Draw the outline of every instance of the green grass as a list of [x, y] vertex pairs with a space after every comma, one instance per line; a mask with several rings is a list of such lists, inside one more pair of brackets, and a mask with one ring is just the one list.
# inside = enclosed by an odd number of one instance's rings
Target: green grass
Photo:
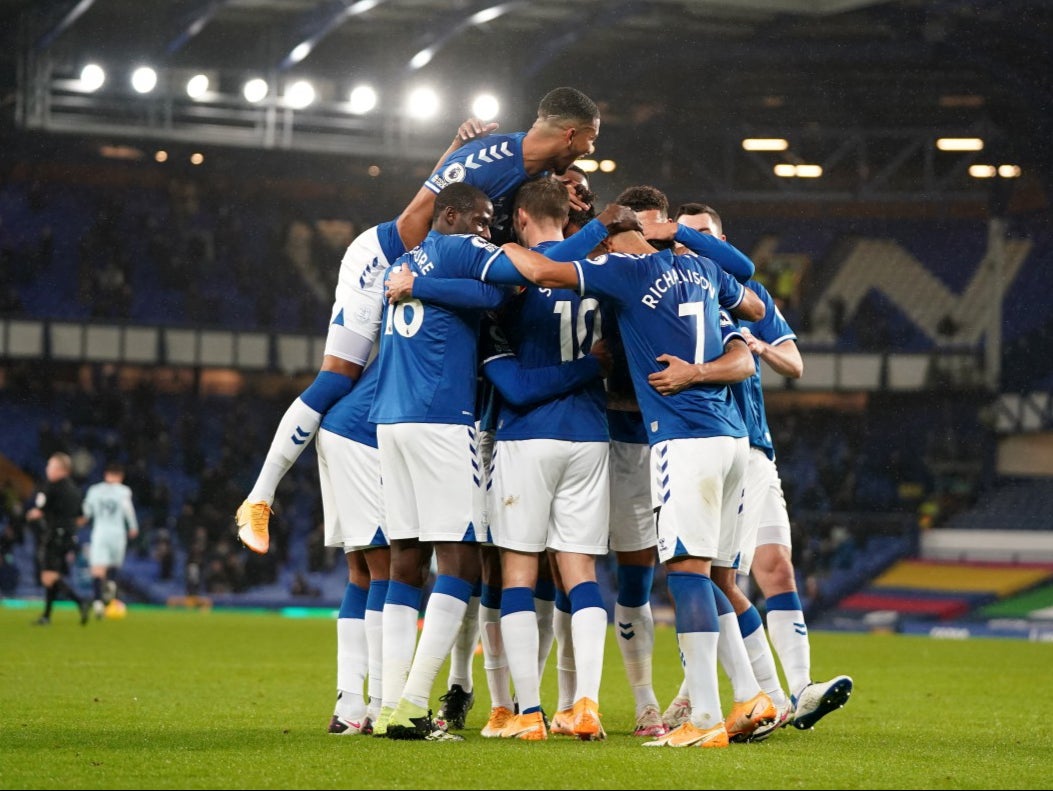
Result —
[[[763, 743], [720, 750], [647, 750], [631, 735], [633, 706], [613, 636], [608, 639], [601, 704], [609, 741], [589, 744], [554, 736], [544, 744], [481, 739], [488, 703], [480, 658], [476, 658], [477, 702], [469, 718], [465, 743], [407, 743], [367, 737], [334, 737], [326, 734], [335, 685], [335, 626], [325, 618], [289, 619], [270, 614], [218, 612], [207, 613], [131, 608], [127, 619], [79, 626], [73, 610], [57, 609], [50, 628], [30, 627], [38, 607], [28, 609], [0, 608], [0, 786], [4, 788], [310, 789], [695, 788], [1049, 788], [1053, 774], [1053, 728], [1051, 724], [1053, 645], [1001, 640], [943, 641], [899, 635], [812, 634], [813, 673], [819, 678], [846, 672], [855, 679], [855, 691], [847, 707], [828, 716], [813, 731], [782, 730]], [[681, 680], [672, 629], [661, 626], [657, 636], [656, 689], [664, 706]], [[546, 674], [542, 700], [551, 708], [555, 696], [553, 659]], [[436, 697], [445, 687], [445, 669], [436, 684]]]

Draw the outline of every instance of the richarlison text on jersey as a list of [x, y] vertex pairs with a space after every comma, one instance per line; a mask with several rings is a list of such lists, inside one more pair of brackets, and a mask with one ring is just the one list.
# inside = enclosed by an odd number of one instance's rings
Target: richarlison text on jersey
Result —
[[703, 274], [690, 269], [671, 269], [666, 271], [655, 280], [653, 284], [641, 298], [641, 302], [646, 306], [652, 309], [656, 308], [664, 295], [673, 287], [681, 283], [698, 285], [704, 290], [708, 292], [711, 298], [715, 298], [716, 294], [715, 288]]

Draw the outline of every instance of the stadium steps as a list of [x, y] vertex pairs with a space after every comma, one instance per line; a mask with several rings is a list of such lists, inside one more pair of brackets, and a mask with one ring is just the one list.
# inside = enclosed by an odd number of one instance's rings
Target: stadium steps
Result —
[[984, 607], [1044, 584], [1053, 582], [1053, 565], [1039, 564], [963, 563], [908, 559], [896, 563], [862, 590], [842, 599], [833, 614], [833, 618], [866, 620], [873, 613], [893, 613], [899, 616], [949, 621], [967, 617]]
[[1012, 618], [1038, 620], [1053, 622], [1053, 584], [1046, 584], [1039, 587], [988, 605], [980, 608], [976, 614], [982, 618]]
[[[824, 308], [839, 299], [844, 303], [846, 322], [850, 322], [860, 305], [872, 290], [876, 290], [899, 307], [933, 343], [939, 338], [938, 326], [944, 317], [951, 317], [959, 326], [954, 342], [973, 344], [979, 342], [984, 333], [988, 315], [989, 292], [983, 276], [976, 274], [966, 283], [953, 287], [932, 271], [933, 261], [949, 256], [913, 252], [892, 238], [864, 237], [856, 240], [815, 305]], [[1003, 278], [1005, 283], [1012, 284], [1032, 248], [1030, 240], [1014, 239], [1007, 242]], [[974, 251], [969, 257], [964, 253], [950, 257], [975, 273], [980, 272]], [[810, 340], [824, 340], [818, 336]]]
[[990, 529], [999, 527], [1016, 530], [1053, 531], [1053, 479], [1011, 479], [1003, 482], [981, 499], [975, 508], [951, 517], [944, 527], [951, 529]]

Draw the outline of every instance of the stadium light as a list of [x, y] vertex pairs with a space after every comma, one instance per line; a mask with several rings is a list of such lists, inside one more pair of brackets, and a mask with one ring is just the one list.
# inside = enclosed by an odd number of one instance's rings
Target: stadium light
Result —
[[209, 87], [209, 78], [203, 74], [196, 74], [187, 81], [186, 88], [187, 95], [191, 98], [196, 100], [201, 99], [207, 94]]
[[483, 121], [487, 121], [491, 120], [497, 116], [500, 108], [499, 102], [496, 97], [488, 93], [478, 95], [473, 101], [472, 106], [472, 113]]
[[293, 64], [299, 63], [311, 53], [312, 49], [312, 43], [305, 41], [297, 45], [290, 53], [288, 57], [289, 61]]
[[439, 98], [435, 91], [427, 87], [420, 87], [415, 89], [407, 96], [406, 111], [410, 117], [420, 120], [426, 120], [435, 116], [439, 109]]
[[310, 105], [315, 100], [315, 91], [312, 84], [305, 80], [299, 80], [290, 85], [285, 91], [284, 100], [286, 105], [294, 109], [302, 109]]
[[373, 88], [367, 85], [360, 85], [355, 87], [351, 90], [349, 98], [350, 110], [353, 114], [362, 115], [367, 113], [374, 109], [377, 103], [378, 99], [376, 92]]
[[822, 176], [823, 170], [821, 166], [816, 164], [803, 164], [779, 163], [774, 166], [773, 171], [776, 176], [784, 178], [818, 178]]
[[510, 2], [505, 4], [497, 5], [479, 11], [468, 18], [467, 23], [470, 25], [482, 25], [494, 20], [501, 16], [509, 10], [512, 5]]
[[961, 152], [964, 151], [981, 151], [984, 147], [984, 141], [980, 138], [940, 138], [936, 140], [936, 146], [938, 150], [943, 151]]
[[87, 92], [93, 92], [97, 90], [104, 84], [106, 76], [102, 67], [93, 63], [84, 66], [80, 74], [80, 89]]
[[1003, 178], [1015, 178], [1020, 177], [1022, 171], [1018, 165], [1008, 164], [1003, 164], [998, 167], [998, 175]]
[[255, 104], [263, 100], [269, 91], [269, 87], [266, 81], [260, 78], [253, 78], [246, 82], [243, 88], [243, 94], [245, 99], [251, 103]]
[[747, 151], [784, 151], [788, 149], [789, 145], [787, 139], [777, 138], [747, 138], [742, 140], [742, 148]]
[[995, 166], [986, 164], [974, 164], [969, 166], [968, 171], [969, 175], [974, 178], [993, 178], [997, 173]]
[[599, 163], [594, 159], [585, 158], [576, 160], [574, 164], [581, 168], [581, 169], [587, 173], [592, 173], [599, 169]]
[[168, 157], [167, 151], [163, 150], [157, 150], [154, 155], [155, 161], [159, 163], [163, 163], [167, 161]]
[[131, 77], [131, 84], [135, 91], [141, 94], [145, 94], [149, 93], [156, 87], [157, 81], [157, 74], [155, 70], [149, 67], [144, 66], [135, 69]]
[[410, 61], [409, 65], [411, 70], [417, 70], [428, 64], [434, 56], [435, 52], [434, 48], [428, 47], [417, 52]]
[[599, 169], [601, 172], [608, 173], [612, 172], [616, 169], [617, 165], [615, 161], [608, 159], [604, 159], [599, 162]]
[[201, 165], [204, 161], [204, 155], [199, 152], [194, 152], [190, 157], [190, 162], [194, 165]]

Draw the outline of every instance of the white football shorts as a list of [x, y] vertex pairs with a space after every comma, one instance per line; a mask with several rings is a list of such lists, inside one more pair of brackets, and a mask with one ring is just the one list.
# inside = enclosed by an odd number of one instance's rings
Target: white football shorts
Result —
[[650, 483], [649, 445], [642, 443], [628, 443], [611, 440], [610, 448], [610, 549], [617, 552], [630, 552], [654, 547], [657, 542]]
[[492, 430], [482, 430], [477, 433], [482, 479], [481, 518], [482, 528], [480, 538], [484, 544], [493, 546], [491, 530], [491, 497], [492, 487], [493, 453], [496, 433]]
[[656, 518], [659, 558], [662, 563], [676, 557], [687, 556], [713, 559], [713, 565], [733, 566], [738, 553], [742, 521], [740, 517], [749, 447], [747, 438], [712, 437], [674, 439], [661, 442], [651, 447], [652, 503], [660, 510]]
[[346, 250], [341, 263], [324, 353], [365, 366], [378, 335], [384, 303], [383, 292], [384, 274], [392, 262], [388, 261], [380, 245], [376, 226], [358, 234]]
[[481, 542], [486, 536], [482, 528], [483, 488], [475, 426], [431, 423], [378, 424], [377, 431], [383, 479], [383, 497], [389, 540], [418, 538], [425, 542]]
[[547, 439], [524, 440], [496, 441], [494, 450], [491, 525], [494, 542], [499, 547], [524, 552], [540, 552], [546, 549], [594, 555], [606, 555], [608, 551], [609, 525], [609, 442], [581, 442]]
[[388, 544], [385, 532], [379, 450], [321, 428], [316, 437], [319, 479], [324, 519], [325, 546], [342, 548], [346, 552]]
[[751, 448], [747, 468], [743, 514], [743, 541], [738, 571], [742, 575], [749, 575], [756, 548], [761, 545], [775, 544], [791, 547], [790, 523], [781, 482], [776, 465], [762, 450]]

